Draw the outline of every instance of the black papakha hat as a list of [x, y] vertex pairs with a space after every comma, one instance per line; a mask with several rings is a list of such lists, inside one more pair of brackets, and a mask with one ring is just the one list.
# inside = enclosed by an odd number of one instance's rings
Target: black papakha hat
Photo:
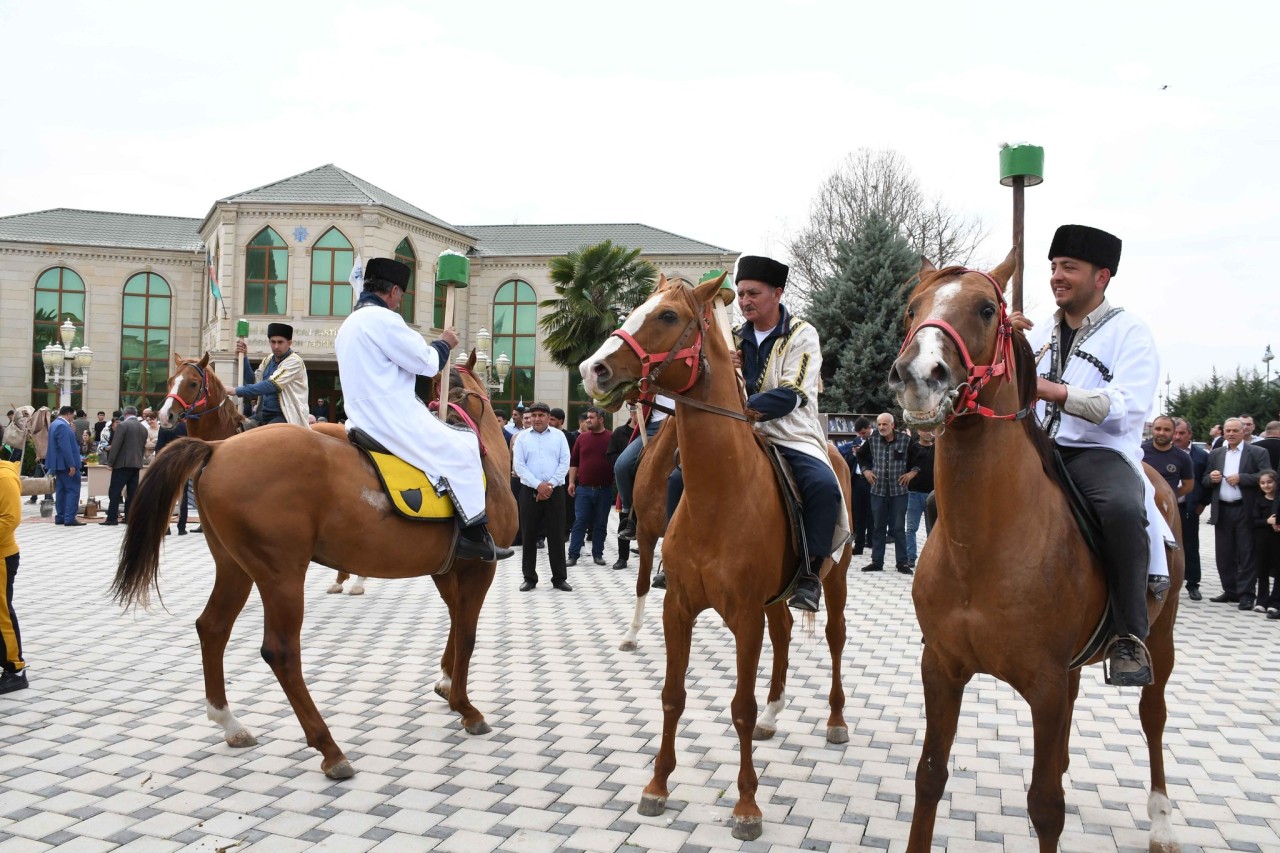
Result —
[[411, 277], [411, 268], [405, 264], [391, 259], [381, 258], [374, 258], [368, 261], [364, 271], [364, 278], [366, 282], [371, 278], [380, 279], [403, 289], [407, 288]]
[[785, 287], [789, 271], [788, 266], [770, 258], [761, 256], [742, 256], [738, 262], [733, 281], [740, 282], [746, 280], [756, 280], [777, 288]]
[[1068, 257], [1080, 259], [1101, 268], [1109, 269], [1113, 277], [1117, 274], [1119, 261], [1121, 256], [1122, 242], [1118, 237], [1096, 228], [1080, 225], [1063, 225], [1058, 228], [1052, 241], [1048, 255], [1049, 260], [1058, 257]]
[[292, 342], [294, 330], [291, 325], [283, 323], [274, 322], [267, 325], [267, 338], [280, 336]]
[[525, 408], [524, 412], [541, 412], [550, 414], [551, 410], [548, 404], [541, 402], [535, 402]]

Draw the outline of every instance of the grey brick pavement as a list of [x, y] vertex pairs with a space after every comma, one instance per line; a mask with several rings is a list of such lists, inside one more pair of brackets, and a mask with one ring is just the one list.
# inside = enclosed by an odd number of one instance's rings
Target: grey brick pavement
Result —
[[[432, 689], [448, 621], [430, 580], [371, 581], [364, 597], [325, 595], [332, 573], [317, 569], [309, 581], [303, 641], [306, 675], [316, 702], [358, 771], [354, 779], [334, 784], [325, 778], [273, 676], [260, 658], [261, 606], [252, 596], [227, 649], [228, 693], [237, 715], [260, 738], [258, 747], [234, 752], [205, 717], [198, 644], [193, 624], [211, 585], [212, 562], [201, 536], [169, 537], [160, 573], [165, 609], [123, 615], [105, 596], [123, 528], [60, 528], [29, 517], [18, 533], [23, 555], [16, 594], [30, 665], [32, 689], [0, 698], [0, 853], [48, 850], [320, 850], [367, 851], [901, 850], [905, 845], [923, 727], [918, 634], [908, 595], [908, 577], [851, 572], [850, 636], [844, 660], [851, 742], [833, 747], [825, 742], [826, 643], [797, 636], [778, 737], [755, 747], [765, 831], [759, 842], [736, 842], [726, 822], [736, 796], [736, 742], [729, 715], [733, 666], [731, 637], [710, 613], [698, 623], [670, 804], [663, 818], [640, 818], [635, 807], [657, 749], [663, 664], [657, 591], [636, 653], [615, 648], [632, 614], [634, 574], [587, 565], [569, 569], [575, 592], [517, 592], [519, 555], [502, 566], [485, 608], [471, 678], [472, 698], [495, 730], [470, 738]], [[1171, 683], [1166, 752], [1175, 828], [1186, 850], [1280, 850], [1280, 763], [1277, 644], [1280, 624], [1205, 601], [1180, 610], [1179, 663]], [[940, 807], [935, 850], [986, 851], [1034, 849], [1025, 803], [1033, 739], [1027, 707], [1009, 688], [981, 676], [967, 690], [946, 797]], [[1074, 720], [1064, 851], [1146, 849], [1146, 752], [1136, 713], [1136, 693], [1105, 687], [1098, 667], [1086, 671]], [[1207, 554], [1205, 598], [1218, 592], [1211, 554]], [[763, 699], [770, 656], [766, 650], [757, 694]]]

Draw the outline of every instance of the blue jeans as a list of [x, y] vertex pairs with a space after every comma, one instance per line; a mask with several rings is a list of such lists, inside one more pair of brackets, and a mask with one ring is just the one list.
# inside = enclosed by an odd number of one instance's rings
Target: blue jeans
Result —
[[905, 565], [907, 561], [907, 538], [905, 532], [905, 519], [907, 504], [907, 494], [893, 496], [871, 495], [873, 521], [872, 532], [872, 563], [883, 566], [888, 536], [893, 538], [895, 550], [895, 565]]
[[78, 510], [78, 502], [81, 490], [81, 479], [80, 472], [78, 469], [75, 475], [71, 475], [63, 471], [58, 471], [55, 476], [55, 523], [62, 524], [70, 524], [75, 522]]
[[932, 531], [925, 512], [928, 494], [921, 492], [914, 492], [908, 491], [907, 496], [906, 521], [906, 542], [909, 562], [914, 563], [917, 558], [917, 534], [922, 516], [925, 516], [926, 536]]
[[609, 513], [613, 505], [613, 486], [594, 487], [575, 485], [574, 508], [575, 515], [568, 550], [568, 558], [577, 559], [580, 554], [588, 527], [592, 533], [592, 553], [595, 558], [603, 558], [604, 544], [608, 534]]
[[[623, 510], [631, 510], [635, 478], [638, 469], [639, 459], [642, 448], [642, 441], [637, 437], [624, 449], [615, 462], [614, 474]], [[651, 419], [646, 428], [647, 438], [652, 439], [663, 421], [655, 421]]]

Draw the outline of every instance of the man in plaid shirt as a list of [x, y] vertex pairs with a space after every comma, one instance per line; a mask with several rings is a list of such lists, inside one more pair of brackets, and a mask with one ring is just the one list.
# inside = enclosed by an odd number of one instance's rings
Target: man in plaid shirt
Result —
[[914, 572], [909, 568], [905, 529], [905, 517], [908, 499], [905, 478], [908, 465], [907, 455], [910, 439], [907, 432], [895, 432], [895, 419], [891, 413], [881, 413], [876, 420], [876, 433], [858, 448], [857, 457], [863, 469], [863, 475], [871, 485], [872, 523], [872, 561], [861, 571], [882, 571], [886, 546], [886, 532], [893, 537], [897, 572], [910, 575]]

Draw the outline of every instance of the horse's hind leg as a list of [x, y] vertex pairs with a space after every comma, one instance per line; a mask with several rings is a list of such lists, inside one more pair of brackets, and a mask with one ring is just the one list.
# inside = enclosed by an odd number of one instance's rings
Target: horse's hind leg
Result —
[[793, 621], [789, 608], [782, 603], [778, 603], [765, 610], [771, 646], [773, 650], [770, 686], [765, 710], [756, 723], [752, 733], [753, 740], [769, 740], [777, 733], [777, 717], [785, 705], [785, 687], [787, 671], [789, 663], [789, 644]]
[[916, 801], [914, 807], [907, 850], [927, 853], [931, 848], [937, 809], [948, 777], [948, 762], [956, 731], [965, 686], [971, 677], [968, 673], [948, 672], [930, 645], [924, 645], [921, 668], [925, 703], [926, 725], [922, 754], [916, 770], [915, 789]]
[[663, 814], [669, 793], [667, 782], [676, 765], [675, 748], [676, 733], [686, 702], [685, 680], [690, 654], [692, 630], [697, 615], [679, 607], [670, 595], [665, 599], [663, 619], [666, 654], [665, 682], [662, 690], [663, 726], [660, 748], [654, 764], [654, 775], [644, 790], [638, 808], [640, 815], [657, 816]]
[[631, 623], [619, 646], [620, 651], [634, 651], [637, 647], [638, 634], [643, 626], [643, 618], [650, 584], [654, 553], [656, 546], [656, 538], [642, 530], [638, 532], [637, 547], [639, 568], [637, 578], [636, 591], [637, 599]]
[[1148, 745], [1151, 774], [1151, 789], [1148, 802], [1148, 812], [1151, 822], [1149, 849], [1161, 853], [1175, 853], [1181, 848], [1174, 837], [1171, 820], [1171, 804], [1167, 794], [1163, 758], [1163, 735], [1167, 717], [1165, 689], [1174, 665], [1175, 652], [1172, 634], [1172, 619], [1158, 621], [1155, 629], [1146, 641], [1152, 660], [1154, 682], [1143, 688], [1139, 708], [1141, 722]]
[[1058, 677], [1045, 667], [1036, 671], [1034, 685], [1023, 693], [1031, 709], [1034, 737], [1034, 755], [1031, 783], [1028, 792], [1028, 813], [1036, 832], [1041, 853], [1050, 853], [1057, 850], [1065, 819], [1065, 802], [1063, 786], [1064, 760], [1068, 747], [1070, 711], [1068, 676], [1064, 670]]
[[846, 546], [841, 559], [830, 571], [824, 584], [827, 617], [826, 636], [831, 656], [832, 680], [829, 696], [830, 715], [827, 724], [827, 742], [834, 744], [848, 743], [849, 738], [848, 726], [843, 716], [846, 695], [843, 691], [841, 661], [847, 635], [845, 612], [847, 597], [847, 572], [852, 546]]
[[754, 729], [758, 710], [754, 692], [756, 676], [763, 638], [764, 627], [758, 613], [739, 614], [736, 625], [731, 624], [736, 640], [737, 685], [731, 705], [734, 724], [740, 743], [740, 767], [738, 777], [739, 799], [733, 811], [734, 822], [732, 836], [740, 840], [755, 840], [762, 834], [762, 816], [755, 799], [759, 781], [752, 760], [751, 735]]
[[329, 594], [341, 594], [343, 591], [343, 586], [350, 577], [348, 573], [342, 570], [337, 570], [335, 581], [325, 590]]
[[322, 753], [322, 769], [327, 777], [334, 779], [348, 778], [354, 774], [353, 768], [333, 739], [308, 690], [302, 675], [300, 637], [303, 615], [305, 564], [264, 574], [269, 583], [258, 582], [264, 609], [264, 634], [261, 652], [264, 659], [272, 669], [287, 696], [310, 746]]
[[446, 645], [454, 647], [448, 675], [451, 680], [448, 696], [451, 709], [459, 714], [465, 731], [474, 735], [488, 733], [491, 729], [478, 709], [470, 703], [467, 690], [470, 659], [474, 651], [479, 615], [489, 588], [495, 576], [496, 563], [476, 563], [455, 567], [452, 573], [441, 579], [453, 578], [454, 591], [452, 603], [449, 607], [451, 625], [450, 638]]
[[216, 572], [213, 588], [205, 608], [196, 621], [196, 628], [200, 640], [208, 719], [222, 726], [227, 745], [239, 748], [254, 746], [257, 740], [236, 718], [230, 709], [225, 690], [224, 652], [235, 621], [243, 607], [253, 586], [253, 580], [210, 540], [211, 550], [216, 550]]

